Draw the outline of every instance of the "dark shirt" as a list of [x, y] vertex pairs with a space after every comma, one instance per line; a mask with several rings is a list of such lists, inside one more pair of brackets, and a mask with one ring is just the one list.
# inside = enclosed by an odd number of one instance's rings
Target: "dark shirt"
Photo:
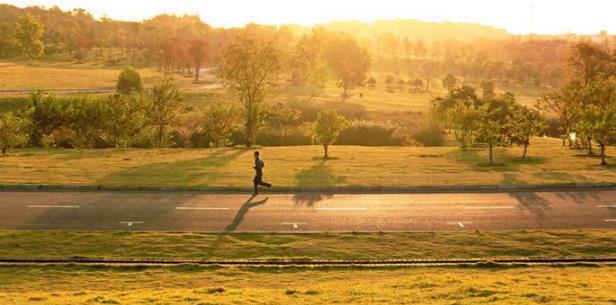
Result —
[[263, 173], [264, 162], [259, 158], [255, 158], [255, 164], [254, 168], [256, 172], [256, 175], [262, 175]]

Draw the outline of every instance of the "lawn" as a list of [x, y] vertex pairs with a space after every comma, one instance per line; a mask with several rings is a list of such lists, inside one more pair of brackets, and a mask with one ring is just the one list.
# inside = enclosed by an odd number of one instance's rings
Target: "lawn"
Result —
[[[616, 166], [598, 167], [599, 157], [587, 157], [583, 151], [571, 150], [560, 145], [560, 140], [539, 138], [534, 140], [529, 150], [530, 159], [524, 160], [519, 157], [522, 149], [518, 147], [497, 149], [495, 156], [495, 165], [487, 164], [486, 150], [475, 150], [461, 151], [455, 147], [382, 147], [332, 146], [329, 151], [334, 158], [326, 161], [321, 159], [322, 148], [318, 146], [274, 147], [260, 148], [265, 164], [265, 179], [279, 188], [350, 187], [410, 187], [433, 186], [520, 185], [537, 185], [571, 183], [616, 183]], [[252, 180], [252, 151], [241, 148], [224, 148], [220, 149], [104, 149], [92, 150], [42, 149], [12, 150], [9, 155], [0, 157], [1, 184], [47, 184], [123, 186], [127, 187], [150, 186], [231, 187], [249, 187]], [[616, 158], [612, 157], [607, 162], [616, 163]]]
[[616, 285], [616, 266], [526, 267], [496, 267], [470, 268], [466, 267], [438, 268], [404, 268], [394, 269], [372, 268], [341, 269], [253, 268], [227, 267], [221, 268], [185, 265], [172, 267], [36, 266], [28, 267], [0, 266], [0, 303], [5, 304], [162, 304], [194, 305], [217, 304], [437, 304], [580, 304], [616, 304], [616, 296], [613, 289]]
[[443, 232], [417, 233], [335, 233], [301, 234], [257, 234], [249, 233], [227, 234], [131, 232], [20, 231], [0, 231], [0, 258], [68, 258], [72, 257], [105, 258], [212, 259], [339, 259], [343, 260], [362, 259], [445, 259], [545, 257], [616, 257], [616, 230], [543, 230], [538, 231], [522, 231], [449, 233]]

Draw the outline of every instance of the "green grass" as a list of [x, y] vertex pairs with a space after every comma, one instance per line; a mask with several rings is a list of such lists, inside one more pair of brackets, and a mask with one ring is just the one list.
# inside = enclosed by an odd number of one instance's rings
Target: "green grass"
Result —
[[[586, 157], [583, 152], [571, 150], [560, 145], [560, 139], [534, 139], [529, 149], [530, 160], [520, 159], [521, 147], [496, 149], [494, 166], [488, 164], [485, 150], [460, 151], [457, 147], [380, 147], [334, 146], [329, 149], [334, 159], [325, 161], [321, 160], [322, 148], [318, 146], [268, 147], [260, 149], [266, 164], [265, 178], [278, 187], [403, 187], [429, 186], [518, 185], [536, 185], [562, 183], [616, 183], [616, 166], [600, 167], [598, 157]], [[12, 150], [9, 155], [0, 157], [1, 184], [76, 184], [122, 186], [180, 186], [249, 187], [252, 180], [252, 151], [240, 148], [225, 148], [221, 149], [123, 149], [73, 150], [55, 149]], [[612, 157], [607, 162], [616, 163], [616, 158]]]
[[453, 268], [414, 268], [392, 269], [366, 268], [352, 269], [238, 268], [206, 268], [188, 265], [172, 267], [153, 267], [53, 266], [25, 267], [0, 266], [0, 304], [44, 304], [48, 305], [81, 304], [176, 304], [180, 305], [231, 304], [452, 304], [498, 304], [502, 305], [519, 304], [615, 304], [616, 300], [613, 289], [616, 284], [616, 268], [612, 266], [529, 267]]
[[437, 259], [462, 258], [566, 257], [601, 257], [616, 256], [616, 230], [546, 230], [542, 231], [523, 231], [448, 233], [330, 233], [308, 234], [253, 234], [249, 233], [227, 234], [131, 232], [11, 231], [0, 231], [0, 257], [15, 257], [62, 258], [77, 257], [100, 258], [153, 258], [176, 259]]

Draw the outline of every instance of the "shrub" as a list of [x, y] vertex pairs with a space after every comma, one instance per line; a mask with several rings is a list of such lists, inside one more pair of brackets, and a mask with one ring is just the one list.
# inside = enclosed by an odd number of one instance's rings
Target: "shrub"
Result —
[[136, 92], [140, 92], [143, 90], [143, 86], [141, 78], [137, 70], [131, 67], [126, 67], [120, 74], [117, 81], [116, 87], [116, 91], [121, 94], [128, 94]]
[[402, 144], [402, 140], [394, 135], [396, 128], [373, 123], [367, 122], [356, 122], [342, 131], [337, 139], [336, 144], [343, 145], [383, 146], [398, 146]]
[[421, 127], [412, 133], [412, 138], [416, 141], [424, 146], [428, 147], [437, 146], [443, 146], [445, 142], [445, 133], [444, 129], [436, 124], [431, 123], [425, 126]]

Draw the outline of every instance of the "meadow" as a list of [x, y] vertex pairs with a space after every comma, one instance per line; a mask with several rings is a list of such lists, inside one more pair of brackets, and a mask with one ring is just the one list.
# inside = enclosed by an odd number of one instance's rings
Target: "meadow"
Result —
[[434, 304], [589, 304], [616, 304], [613, 288], [616, 284], [616, 268], [612, 265], [601, 266], [593, 265], [527, 267], [523, 266], [433, 267], [391, 269], [385, 268], [278, 268], [202, 267], [187, 265], [167, 267], [43, 266], [20, 267], [0, 265], [0, 304], [42, 304], [49, 305], [72, 304], [200, 304]]
[[[587, 157], [584, 151], [562, 147], [559, 139], [535, 138], [530, 146], [528, 159], [521, 159], [522, 147], [499, 148], [495, 153], [495, 164], [489, 165], [485, 149], [474, 149], [463, 151], [456, 147], [388, 147], [332, 146], [330, 150], [333, 159], [323, 160], [321, 146], [271, 147], [259, 148], [266, 163], [265, 177], [279, 189], [291, 188], [388, 187], [455, 186], [502, 185], [506, 186], [527, 185], [616, 183], [616, 169], [614, 165], [606, 167], [599, 166], [599, 157]], [[222, 148], [218, 149], [17, 149], [0, 158], [1, 184], [85, 185], [135, 187], [141, 186], [184, 187], [249, 187], [252, 180], [252, 150], [241, 148]], [[616, 158], [610, 157], [607, 163], [616, 164]]]

